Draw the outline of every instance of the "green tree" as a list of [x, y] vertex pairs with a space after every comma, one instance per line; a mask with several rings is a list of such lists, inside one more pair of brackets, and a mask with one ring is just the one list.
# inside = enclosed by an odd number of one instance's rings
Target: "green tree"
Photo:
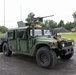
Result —
[[4, 33], [8, 31], [8, 30], [9, 29], [4, 26], [0, 26], [0, 32]]
[[57, 27], [57, 23], [55, 21], [51, 20], [45, 20], [43, 24], [45, 27], [49, 27], [49, 28], [53, 29]]
[[67, 30], [71, 31], [72, 28], [74, 28], [74, 23], [70, 22], [67, 22], [64, 26]]
[[64, 27], [64, 21], [62, 20], [61, 19], [58, 25], [58, 27]]
[[76, 21], [76, 11], [74, 12], [73, 12], [72, 16], [73, 16], [75, 23]]

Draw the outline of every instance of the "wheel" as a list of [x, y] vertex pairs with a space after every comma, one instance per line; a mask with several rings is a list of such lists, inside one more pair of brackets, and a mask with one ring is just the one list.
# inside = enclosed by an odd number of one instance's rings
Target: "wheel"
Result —
[[56, 62], [56, 55], [54, 51], [49, 49], [48, 47], [42, 47], [37, 51], [36, 56], [36, 61], [38, 65], [44, 68], [51, 68], [55, 66]]
[[61, 58], [66, 60], [70, 59], [73, 55], [74, 54], [74, 50], [72, 48], [72, 53], [71, 53], [67, 55], [60, 55]]
[[6, 56], [10, 56], [12, 53], [13, 52], [9, 50], [8, 45], [7, 43], [4, 43], [2, 47], [3, 54]]

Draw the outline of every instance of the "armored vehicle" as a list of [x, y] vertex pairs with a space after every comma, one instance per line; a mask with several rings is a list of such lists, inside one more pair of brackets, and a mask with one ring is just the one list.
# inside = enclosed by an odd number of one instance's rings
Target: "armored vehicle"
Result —
[[42, 18], [44, 17], [36, 17], [38, 18], [31, 17], [30, 22], [29, 24], [28, 22], [28, 26], [20, 27], [8, 30], [6, 37], [7, 38], [5, 41], [5, 36], [2, 40], [1, 38], [2, 42], [1, 43], [0, 42], [1, 46], [3, 53], [5, 56], [9, 56], [11, 55], [13, 51], [17, 53], [20, 53], [31, 56], [35, 56], [37, 64], [42, 67], [45, 68], [51, 68], [55, 66], [56, 65], [57, 57], [60, 56], [60, 58], [68, 60], [69, 59], [73, 56], [74, 50], [73, 51], [74, 42], [73, 40], [69, 40], [53, 34], [53, 30], [52, 30], [48, 28], [44, 28], [38, 24], [40, 23], [38, 22], [42, 21]]

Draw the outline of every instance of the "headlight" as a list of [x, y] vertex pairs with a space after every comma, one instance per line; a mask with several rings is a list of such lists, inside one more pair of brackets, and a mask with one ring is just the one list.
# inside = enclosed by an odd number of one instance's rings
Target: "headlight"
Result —
[[66, 44], [62, 43], [62, 47], [66, 46], [64, 45]]
[[49, 45], [52, 46], [52, 43], [50, 41]]
[[74, 45], [74, 42], [72, 42], [72, 45]]

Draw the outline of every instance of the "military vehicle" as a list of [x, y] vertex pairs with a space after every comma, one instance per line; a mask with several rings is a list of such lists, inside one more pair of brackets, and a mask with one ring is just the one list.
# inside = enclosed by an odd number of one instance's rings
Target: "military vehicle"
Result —
[[[46, 17], [40, 17], [34, 18], [34, 16], [32, 16], [31, 18], [30, 16], [30, 20], [28, 24], [29, 25], [23, 26], [25, 27], [20, 27], [8, 30], [8, 31], [3, 38], [2, 40], [1, 38], [1, 42], [0, 42], [3, 53], [5, 56], [9, 56], [13, 53], [11, 52], [21, 53], [26, 55], [33, 56], [36, 58], [36, 61], [38, 65], [44, 68], [51, 68], [55, 66], [56, 65], [57, 57], [60, 56], [60, 58], [68, 60], [69, 59], [73, 56], [74, 52], [73, 48], [74, 44], [74, 41], [73, 40], [69, 40], [61, 37], [56, 34], [56, 36], [53, 32], [53, 30], [51, 30], [48, 28], [42, 28], [44, 27], [40, 26], [40, 23], [44, 20], [42, 19]], [[50, 16], [45, 16], [48, 17]]]

